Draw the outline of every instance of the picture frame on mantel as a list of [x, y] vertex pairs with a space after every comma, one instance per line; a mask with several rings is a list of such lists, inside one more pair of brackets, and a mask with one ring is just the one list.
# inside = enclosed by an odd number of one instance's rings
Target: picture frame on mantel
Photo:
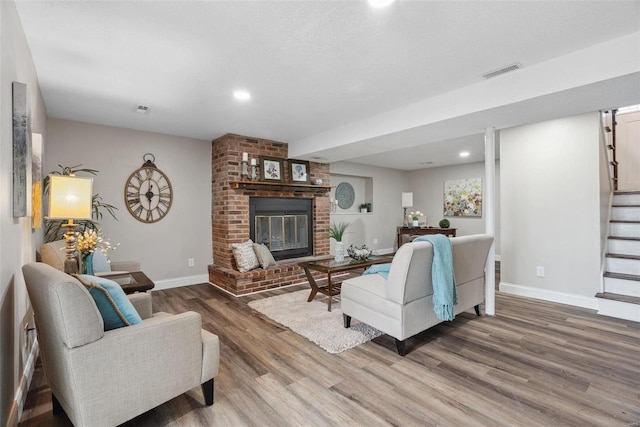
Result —
[[289, 169], [289, 178], [291, 183], [310, 184], [310, 167], [308, 161], [296, 160], [288, 159]]
[[260, 177], [262, 181], [270, 181], [281, 182], [284, 180], [284, 176], [283, 159], [274, 157], [260, 156]]

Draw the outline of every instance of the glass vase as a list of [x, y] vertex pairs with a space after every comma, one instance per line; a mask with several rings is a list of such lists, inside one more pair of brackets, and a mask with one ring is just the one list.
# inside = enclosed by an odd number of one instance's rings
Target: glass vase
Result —
[[80, 274], [94, 275], [93, 274], [93, 253], [91, 252], [89, 253], [82, 253], [80, 259], [81, 259], [80, 264]]

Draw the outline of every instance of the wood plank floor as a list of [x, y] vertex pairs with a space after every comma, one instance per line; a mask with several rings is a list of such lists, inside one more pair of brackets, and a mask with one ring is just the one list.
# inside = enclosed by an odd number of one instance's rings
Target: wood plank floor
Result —
[[[596, 315], [594, 311], [497, 293], [495, 317], [476, 317], [472, 312], [460, 314], [454, 321], [439, 325], [408, 340], [406, 357], [397, 356], [393, 339], [385, 336], [337, 355], [327, 353], [312, 343], [249, 308], [248, 301], [304, 288], [300, 286], [237, 298], [226, 294], [207, 284], [153, 292], [154, 310], [177, 313], [192, 309], [202, 314], [204, 328], [219, 335], [221, 342], [221, 366], [215, 385], [215, 404], [205, 407], [199, 387], [128, 422], [126, 426], [308, 426], [350, 425], [385, 426], [448, 426], [475, 425], [500, 426], [640, 426], [640, 324]], [[52, 417], [49, 389], [38, 364], [20, 423], [21, 427], [71, 425], [66, 417]]]

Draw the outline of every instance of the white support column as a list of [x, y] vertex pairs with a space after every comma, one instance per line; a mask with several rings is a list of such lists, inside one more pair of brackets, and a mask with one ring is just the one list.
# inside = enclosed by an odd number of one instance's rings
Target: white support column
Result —
[[[495, 236], [495, 138], [496, 132], [494, 127], [485, 128], [485, 179], [483, 195], [483, 213], [485, 221], [485, 233]], [[490, 249], [486, 263], [485, 304], [485, 315], [495, 316], [495, 240]]]

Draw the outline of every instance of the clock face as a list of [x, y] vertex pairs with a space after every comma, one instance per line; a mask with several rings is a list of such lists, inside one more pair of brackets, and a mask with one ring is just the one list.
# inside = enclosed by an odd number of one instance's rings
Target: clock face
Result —
[[125, 188], [125, 202], [130, 213], [138, 220], [147, 223], [152, 223], [161, 220], [168, 212], [172, 203], [172, 189], [171, 184], [168, 178], [163, 172], [156, 168], [144, 166], [132, 173], [127, 181]]

